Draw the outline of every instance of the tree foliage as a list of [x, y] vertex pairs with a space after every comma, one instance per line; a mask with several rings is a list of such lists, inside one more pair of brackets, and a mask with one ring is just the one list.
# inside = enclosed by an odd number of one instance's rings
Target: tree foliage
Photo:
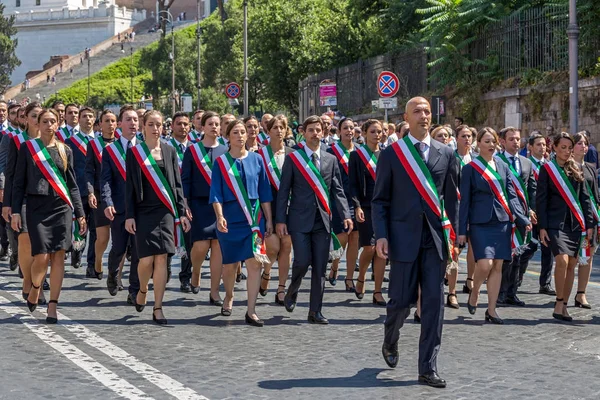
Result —
[[15, 68], [21, 64], [20, 60], [16, 56], [15, 52], [17, 45], [17, 39], [11, 38], [16, 35], [17, 31], [14, 25], [15, 19], [14, 15], [5, 18], [4, 14], [5, 4], [0, 4], [0, 93], [2, 92], [10, 85], [11, 81], [10, 77]]

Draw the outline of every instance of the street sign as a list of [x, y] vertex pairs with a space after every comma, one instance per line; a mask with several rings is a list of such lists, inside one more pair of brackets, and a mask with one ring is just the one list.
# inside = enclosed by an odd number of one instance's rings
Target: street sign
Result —
[[383, 109], [392, 109], [397, 108], [397, 98], [380, 98], [379, 100], [379, 104], [378, 108]]
[[230, 106], [235, 107], [233, 106], [237, 106], [239, 105], [239, 101], [235, 98], [231, 99], [228, 100]]
[[337, 88], [336, 83], [331, 80], [324, 80], [320, 83], [319, 88], [320, 102], [320, 106], [326, 107], [335, 106], [337, 105]]
[[227, 85], [225, 91], [226, 96], [230, 99], [236, 99], [240, 96], [241, 92], [241, 89], [238, 83], [232, 82]]
[[389, 71], [384, 71], [379, 74], [377, 82], [378, 91], [379, 97], [391, 97], [395, 96], [398, 92], [399, 88], [399, 80], [397, 76], [393, 73]]
[[182, 111], [185, 112], [192, 112], [193, 108], [192, 105], [192, 97], [191, 95], [186, 93], [186, 94], [181, 95]]

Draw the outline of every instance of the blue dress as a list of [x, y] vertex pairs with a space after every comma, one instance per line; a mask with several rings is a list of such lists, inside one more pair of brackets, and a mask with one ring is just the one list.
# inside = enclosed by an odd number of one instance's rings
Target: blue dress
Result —
[[[252, 249], [252, 232], [241, 207], [233, 193], [228, 186], [218, 165], [215, 163], [213, 170], [210, 197], [210, 203], [218, 203], [222, 205], [224, 218], [227, 222], [228, 233], [217, 232], [217, 237], [219, 241], [223, 258], [223, 264], [231, 264], [254, 257]], [[249, 152], [244, 159], [234, 159], [242, 181], [245, 187], [253, 208], [258, 200], [261, 203], [267, 203], [272, 201], [271, 188], [263, 162], [259, 154]], [[265, 230], [265, 218], [261, 216], [259, 225], [263, 235]]]

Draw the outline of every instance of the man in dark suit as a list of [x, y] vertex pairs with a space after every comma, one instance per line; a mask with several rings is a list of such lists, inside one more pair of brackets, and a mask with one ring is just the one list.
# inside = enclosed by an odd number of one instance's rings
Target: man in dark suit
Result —
[[[429, 102], [420, 96], [407, 102], [404, 118], [409, 123], [409, 132], [404, 140], [400, 140], [382, 151], [377, 166], [377, 175], [372, 202], [372, 216], [378, 256], [384, 258], [389, 258], [391, 263], [385, 335], [382, 352], [385, 361], [392, 369], [397, 365], [399, 332], [417, 299], [418, 288], [421, 287], [421, 335], [419, 343], [419, 382], [435, 387], [445, 387], [446, 383], [437, 373], [437, 356], [440, 350], [444, 310], [443, 291], [443, 281], [449, 256], [449, 245], [445, 239], [439, 211], [435, 211], [430, 205], [442, 202], [452, 227], [456, 233], [458, 212], [457, 185], [459, 170], [457, 161], [451, 148], [431, 139], [428, 132], [431, 124], [431, 108]], [[430, 203], [422, 195], [423, 181], [415, 178], [414, 171], [409, 174], [406, 163], [410, 158], [423, 174], [431, 176], [431, 181], [439, 199], [436, 203]], [[423, 165], [416, 160], [415, 156], [421, 158]]]
[[[329, 198], [320, 195], [324, 192], [335, 199], [337, 210], [344, 220], [344, 227], [350, 231], [353, 227], [346, 198], [343, 189], [337, 158], [321, 148], [324, 125], [322, 119], [316, 115], [305, 119], [304, 126], [306, 146], [286, 156], [281, 175], [275, 220], [277, 233], [280, 237], [290, 234], [295, 254], [292, 269], [292, 279], [283, 303], [289, 313], [295, 308], [299, 287], [310, 266], [312, 266], [310, 304], [308, 319], [309, 323], [329, 324], [321, 312], [326, 270], [332, 238], [331, 233], [331, 212], [329, 208]], [[313, 189], [313, 183], [324, 190], [317, 192]], [[324, 189], [321, 185], [321, 181], [326, 185]]]
[[[533, 209], [535, 200], [537, 185], [532, 166], [532, 162], [528, 159], [518, 154], [520, 149], [521, 137], [520, 131], [516, 128], [512, 127], [506, 127], [499, 132], [500, 143], [504, 149], [496, 158], [497, 160], [505, 163], [509, 168], [509, 172], [519, 179], [519, 183], [514, 185], [516, 190], [521, 191], [525, 199], [519, 196], [525, 215], [529, 217], [533, 224], [537, 223], [536, 215]], [[497, 305], [502, 306], [502, 305], [525, 306], [525, 303], [517, 297], [517, 292], [521, 265], [529, 260], [532, 254], [526, 252], [525, 255], [519, 254], [514, 255], [511, 261], [504, 261], [502, 269], [502, 283], [497, 302]], [[525, 232], [522, 232], [523, 237], [525, 240]], [[520, 189], [523, 186], [525, 190]]]
[[106, 147], [103, 153], [102, 161], [101, 192], [102, 202], [105, 206], [104, 212], [106, 217], [111, 221], [111, 231], [112, 245], [108, 259], [108, 268], [107, 287], [110, 294], [114, 297], [118, 291], [117, 280], [118, 270], [126, 251], [128, 243], [131, 239], [131, 259], [129, 281], [129, 293], [127, 301], [130, 304], [135, 304], [135, 299], [139, 290], [139, 281], [137, 270], [139, 260], [133, 239], [125, 229], [125, 197], [126, 181], [122, 174], [125, 170], [125, 163], [116, 162], [111, 153], [121, 157], [115, 146], [119, 143], [125, 154], [127, 149], [136, 145], [136, 134], [139, 125], [138, 116], [134, 108], [129, 106], [121, 109], [119, 117], [121, 124], [122, 136]]

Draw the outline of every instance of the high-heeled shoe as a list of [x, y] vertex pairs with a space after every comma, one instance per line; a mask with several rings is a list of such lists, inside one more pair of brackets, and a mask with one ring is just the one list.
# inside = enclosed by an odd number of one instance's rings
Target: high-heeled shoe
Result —
[[[136, 298], [135, 307], [137, 312], [142, 312], [144, 309], [146, 304], [139, 304], [139, 303]], [[147, 294], [147, 290], [146, 292], [140, 290], [139, 293], [143, 294]]]
[[263, 327], [264, 325], [264, 321], [260, 319], [254, 319], [249, 316], [247, 312], [245, 315], [245, 322], [250, 325], [252, 326], [259, 327]]
[[168, 322], [167, 319], [163, 318], [160, 319], [155, 316], [155, 311], [160, 310], [162, 310], [162, 307], [153, 308], [153, 321], [159, 325], [167, 325]]
[[29, 295], [29, 293], [26, 293], [22, 291], [22, 296], [24, 300], [27, 300]]
[[209, 293], [209, 301], [210, 305], [221, 306], [223, 305], [223, 301], [220, 299], [213, 299], [211, 295]]
[[96, 279], [101, 280], [102, 280], [103, 276], [103, 271], [101, 271], [99, 272], [94, 269], [94, 272]]
[[[552, 318], [562, 321], [564, 320], [564, 315], [561, 313], [557, 313], [553, 312], [552, 316], [554, 317]], [[560, 302], [563, 302], [564, 299], [560, 298], [556, 298], [555, 305], [556, 308], [556, 304]]]
[[381, 294], [383, 293], [379, 291], [373, 293], [373, 304], [380, 306], [386, 306], [387, 304], [388, 303], [384, 300], [377, 300], [376, 296], [377, 294]]
[[449, 293], [447, 297], [447, 300], [446, 305], [451, 308], [455, 309], [459, 309], [460, 308], [460, 304], [459, 306], [458, 302], [454, 303], [449, 300], [451, 299], [449, 298], [454, 297], [456, 300], [457, 298], [456, 294], [452, 293]]
[[422, 323], [421, 322], [421, 317], [418, 315], [416, 309], [413, 316], [414, 320], [414, 322], [418, 324]]
[[285, 285], [278, 285], [278, 291], [276, 292], [275, 296], [275, 300], [276, 304], [280, 305], [284, 305], [284, 301], [279, 299], [278, 295], [280, 294], [284, 294], [285, 296], [285, 290], [279, 290], [279, 288], [283, 288], [282, 287], [285, 289]]
[[[264, 297], [267, 295], [268, 291], [268, 283], [270, 280], [270, 274], [265, 274], [264, 271], [261, 276], [261, 287], [259, 288], [259, 292], [262, 297]], [[268, 281], [267, 282], [267, 288], [265, 289], [262, 288], [262, 280]], [[266, 278], [265, 276], [266, 275]]]
[[[47, 316], [46, 319], [46, 323], [49, 324], [56, 324], [58, 320], [57, 317], [53, 317]], [[48, 303], [48, 307], [49, 309], [49, 304], [51, 304], [53, 303], [57, 305], [59, 301], [55, 300], [50, 300]]]
[[471, 315], [473, 315], [476, 313], [477, 307], [478, 306], [473, 306], [470, 304], [470, 300], [472, 292], [472, 290], [469, 294], [469, 295], [467, 303], [468, 310]]
[[[471, 290], [467, 285], [465, 281], [465, 284], [463, 286], [463, 293], [466, 294], [470, 294]], [[473, 279], [471, 278], [466, 278], [466, 281], [473, 281]]]
[[333, 272], [333, 277], [331, 277], [331, 273], [329, 276], [328, 279], [329, 283], [333, 286], [336, 286], [337, 282], [337, 280], [338, 270], [336, 269], [331, 268], [331, 272]]
[[575, 307], [579, 307], [585, 309], [590, 309], [592, 308], [590, 304], [588, 303], [583, 303], [577, 300], [577, 295], [587, 293], [584, 291], [577, 291], [577, 293], [574, 300], [574, 305]]
[[[569, 315], [564, 315], [563, 313], [563, 321], [569, 322], [573, 321], [573, 318]], [[564, 306], [565, 310], [566, 309], [568, 305], [567, 302], [563, 302]]]
[[[345, 279], [345, 291], [348, 292], [353, 293], [355, 292], [355, 288], [353, 279]], [[352, 284], [350, 287], [347, 283], [349, 280]]]
[[504, 322], [501, 318], [497, 317], [494, 317], [489, 314], [489, 310], [486, 310], [485, 315], [485, 321], [494, 324], [503, 325], [504, 323]]
[[[35, 311], [38, 305], [37, 302], [35, 303], [30, 302], [28, 298], [26, 300], [28, 308], [30, 311], [31, 312]], [[40, 289], [40, 286], [35, 286], [32, 282], [32, 288], [38, 290], [36, 289]]]
[[361, 279], [357, 279], [357, 282], [361, 283], [363, 285], [363, 289], [362, 287], [363, 292], [357, 292], [355, 287], [355, 294], [357, 298], [357, 299], [362, 300], [364, 296], [364, 283], [366, 282], [359, 280]]
[[221, 307], [221, 315], [224, 316], [228, 317], [232, 315], [232, 309], [226, 309], [223, 307]]
[[194, 294], [198, 294], [200, 290], [200, 286], [195, 286], [190, 283], [190, 288], [192, 293]]

